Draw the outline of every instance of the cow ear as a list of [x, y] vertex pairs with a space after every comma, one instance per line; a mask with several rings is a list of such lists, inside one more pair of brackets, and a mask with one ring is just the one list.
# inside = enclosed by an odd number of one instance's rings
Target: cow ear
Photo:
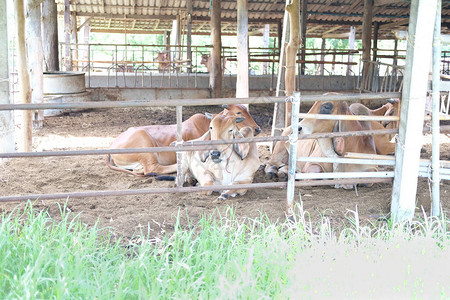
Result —
[[211, 120], [213, 117], [214, 116], [210, 113], [206, 112], [204, 113], [207, 118]]
[[[334, 150], [338, 155], [342, 156], [344, 152], [345, 142], [344, 138], [342, 137], [336, 137], [332, 139], [333, 143]], [[339, 132], [344, 129], [342, 128], [341, 127], [341, 122], [339, 121], [337, 122], [336, 122], [333, 132]]]
[[229, 105], [228, 104], [224, 104], [223, 103], [222, 108], [227, 109], [229, 108]]
[[393, 104], [397, 103], [400, 101], [396, 98], [389, 98], [385, 100], [388, 101], [386, 102]]
[[236, 119], [236, 123], [240, 123], [244, 121], [245, 119], [245, 117], [237, 117]]
[[[232, 145], [234, 150], [242, 160], [246, 158], [249, 152], [250, 148], [250, 144], [248, 143], [236, 143]], [[237, 131], [233, 133], [233, 138], [237, 139], [244, 138], [246, 137], [239, 131]], [[242, 129], [245, 133], [245, 130], [249, 127], [245, 127]]]
[[[204, 150], [201, 150], [197, 152], [198, 155], [202, 163], [204, 163], [207, 159], [209, 156], [210, 150], [208, 149]], [[211, 140], [211, 135], [209, 131], [207, 131], [202, 137], [197, 140], [203, 141], [206, 141]]]

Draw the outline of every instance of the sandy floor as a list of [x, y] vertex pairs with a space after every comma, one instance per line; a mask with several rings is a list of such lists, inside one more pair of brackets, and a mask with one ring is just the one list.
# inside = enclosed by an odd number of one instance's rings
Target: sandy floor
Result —
[[[66, 206], [73, 212], [82, 214], [81, 219], [88, 224], [93, 224], [99, 219], [101, 226], [110, 226], [117, 235], [128, 239], [140, 231], [153, 237], [159, 237], [164, 231], [172, 231], [177, 214], [181, 215], [182, 225], [188, 225], [186, 214], [192, 222], [204, 215], [224, 214], [230, 206], [234, 208], [236, 216], [253, 218], [265, 214], [272, 220], [284, 220], [284, 213], [286, 193], [284, 189], [260, 189], [250, 191], [244, 196], [234, 198], [224, 202], [215, 201], [217, 195], [205, 196], [199, 193], [122, 196], [69, 199]], [[173, 182], [158, 182], [151, 178], [138, 178], [110, 170], [105, 164], [105, 156], [79, 156], [77, 157], [56, 157], [13, 159], [0, 165], [0, 196], [81, 191], [134, 189], [175, 186]], [[106, 148], [114, 138], [129, 127], [134, 126], [175, 123], [175, 109], [163, 108], [124, 108], [126, 109], [95, 110], [71, 113], [63, 116], [46, 118], [44, 128], [35, 132], [34, 145], [35, 150], [64, 150]], [[299, 189], [306, 210], [310, 213], [312, 220], [317, 222], [324, 215], [328, 216], [333, 224], [340, 225], [350, 216], [347, 212], [356, 210], [363, 221], [374, 221], [381, 215], [389, 214], [392, 184], [376, 184], [370, 188], [358, 188], [358, 197], [354, 190], [339, 190], [329, 187], [314, 187]], [[261, 136], [270, 135], [270, 126], [273, 107], [269, 104], [251, 106], [251, 112], [257, 122], [263, 129]], [[428, 181], [420, 178], [417, 197], [417, 210], [419, 214], [422, 206], [428, 213], [431, 201]], [[35, 205], [40, 209], [47, 209], [51, 216], [57, 217], [59, 213], [57, 203], [64, 203], [66, 199], [46, 201], [36, 200]], [[450, 208], [450, 185], [447, 180], [441, 184], [441, 200], [445, 212]], [[218, 107], [199, 107], [195, 108], [183, 108], [184, 116], [188, 117], [197, 112], [216, 112], [222, 110]], [[441, 159], [450, 160], [450, 143], [444, 135], [446, 144], [442, 144]], [[259, 151], [262, 165], [268, 160], [270, 154], [267, 146], [259, 145]], [[1, 211], [11, 211], [18, 203], [0, 203]], [[260, 169], [255, 179], [256, 182], [269, 182]], [[422, 150], [422, 157], [429, 157], [431, 148], [427, 143]]]

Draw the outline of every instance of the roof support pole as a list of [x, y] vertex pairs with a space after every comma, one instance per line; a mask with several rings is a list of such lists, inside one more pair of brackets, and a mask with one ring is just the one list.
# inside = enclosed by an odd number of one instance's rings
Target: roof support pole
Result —
[[213, 98], [220, 98], [222, 91], [222, 77], [221, 54], [221, 11], [220, 0], [211, 0], [211, 41], [212, 45], [211, 58], [210, 83], [209, 85]]
[[425, 58], [431, 57], [433, 32], [437, 0], [412, 0], [411, 3], [407, 45], [406, 64], [403, 85], [399, 132], [396, 148], [396, 161], [392, 197], [391, 210], [393, 221], [398, 222], [412, 219], [414, 215], [421, 145], [427, 85], [430, 60]]
[[[18, 75], [20, 87], [20, 95], [21, 103], [26, 104], [31, 103], [31, 93], [30, 80], [27, 65], [27, 59], [25, 37], [25, 28], [24, 5], [23, 0], [15, 0], [14, 4], [16, 19], [18, 47]], [[30, 152], [32, 148], [32, 115], [30, 110], [22, 111], [22, 142], [19, 149], [24, 152]]]
[[187, 58], [189, 61], [189, 65], [186, 72], [191, 73], [192, 71], [192, 46], [191, 48], [192, 42], [192, 14], [193, 0], [187, 0], [187, 37], [186, 41], [187, 45]]
[[[71, 40], [75, 47], [74, 48], [71, 59], [73, 60], [73, 64], [76, 70], [78, 71], [78, 42], [77, 19], [76, 12], [72, 12], [71, 15], [70, 23], [71, 37], [72, 35]], [[125, 37], [126, 39], [126, 35], [125, 33]]]
[[[301, 61], [303, 61], [301, 64], [301, 75], [305, 75], [305, 70], [306, 64], [305, 66], [306, 56], [306, 41], [307, 21], [307, 0], [302, 0], [301, 15]], [[299, 83], [298, 90], [300, 90], [300, 85]], [[298, 75], [300, 79], [300, 74], [298, 74]]]
[[83, 53], [82, 57], [85, 62], [83, 63], [83, 67], [87, 67], [89, 68], [89, 69], [85, 69], [83, 70], [89, 72], [90, 69], [88, 63], [89, 65], [89, 60], [90, 50], [89, 46], [86, 45], [89, 44], [90, 38], [90, 20], [86, 20], [85, 22], [86, 22], [85, 26], [83, 28], [83, 43], [85, 44]]
[[432, 86], [433, 93], [432, 111], [432, 198], [431, 215], [437, 217], [440, 215], [440, 176], [439, 171], [440, 165], [439, 161], [440, 157], [440, 123], [439, 119], [440, 109], [439, 110], [440, 102], [440, 73], [441, 51], [441, 13], [442, 1], [438, 0], [436, 14], [433, 42], [433, 47]]
[[[356, 31], [355, 26], [351, 26], [350, 28], [349, 37], [349, 48], [350, 50], [354, 50], [355, 48], [355, 35]], [[352, 70], [352, 65], [349, 64], [347, 67], [347, 76], [348, 76], [352, 75], [353, 71]], [[349, 53], [348, 60], [349, 63], [353, 62], [353, 54], [351, 53]]]
[[[292, 96], [295, 89], [296, 65], [296, 61], [299, 45], [300, 47], [300, 0], [292, 0], [292, 2], [286, 5], [286, 10], [289, 14], [289, 19], [290, 33], [289, 42], [286, 48], [286, 60], [285, 83], [285, 92], [286, 96]], [[285, 127], [289, 126], [291, 122], [292, 103], [287, 102], [285, 112]]]
[[[27, 0], [27, 12], [26, 23], [25, 23], [27, 39], [28, 61], [28, 68], [30, 72], [30, 80], [32, 92], [32, 103], [43, 103], [43, 62], [44, 58], [42, 41], [41, 26], [41, 9], [40, 4], [36, 5], [32, 0]], [[35, 128], [39, 128], [43, 127], [44, 115], [44, 110], [33, 111], [33, 125]]]
[[[363, 54], [362, 52], [363, 67], [362, 82], [365, 82], [367, 80], [367, 76], [369, 76], [369, 70], [370, 66], [369, 62], [371, 58], [370, 59], [371, 45], [372, 22], [373, 12], [373, 0], [364, 0], [364, 11], [363, 15], [362, 34], [362, 42]], [[369, 104], [363, 102], [365, 104]]]
[[57, 5], [54, 0], [44, 0], [42, 4], [42, 36], [44, 56], [44, 67], [45, 71], [59, 71], [59, 61], [58, 42]]
[[236, 98], [249, 98], [249, 62], [248, 55], [249, 57], [248, 36], [248, 0], [237, 0], [237, 63], [238, 67], [237, 69], [236, 92]]
[[64, 0], [64, 27], [65, 47], [64, 55], [65, 67], [66, 71], [71, 71], [72, 69], [72, 62], [70, 46], [70, 0]]
[[[6, 0], [0, 0], [0, 104], [10, 104], [9, 85], [8, 54], [8, 26], [7, 15]], [[0, 111], [0, 153], [15, 152], [14, 133], [14, 126], [13, 111]], [[1, 162], [7, 159], [0, 159]]]
[[[321, 61], [323, 62], [325, 59], [325, 55], [326, 39], [325, 37], [322, 37], [321, 50]], [[323, 76], [324, 74], [324, 63], [321, 63], [320, 68], [320, 75]]]
[[[269, 49], [270, 35], [270, 24], [266, 24], [264, 25], [263, 40], [263, 48], [265, 48], [265, 50], [264, 51], [268, 53], [269, 52], [268, 47]], [[263, 74], [266, 75], [268, 74], [268, 62], [263, 62]], [[270, 57], [268, 56], [267, 58], [269, 59]], [[271, 86], [272, 88], [272, 85]]]
[[373, 30], [373, 61], [377, 61], [377, 57], [378, 43], [378, 38], [379, 26], [380, 26], [378, 22], [375, 22]]

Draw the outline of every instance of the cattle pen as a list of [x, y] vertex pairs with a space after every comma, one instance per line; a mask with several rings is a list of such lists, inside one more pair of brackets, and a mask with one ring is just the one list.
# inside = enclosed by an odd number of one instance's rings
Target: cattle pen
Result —
[[[51, 109], [109, 108], [146, 107], [171, 106], [177, 108], [177, 133], [179, 138], [175, 145], [168, 147], [140, 148], [130, 149], [101, 149], [69, 151], [60, 151], [1, 153], [0, 158], [59, 156], [99, 155], [123, 153], [168, 152], [194, 151], [209, 148], [214, 145], [237, 143], [233, 140], [201, 142], [180, 141], [182, 126], [182, 106], [195, 106], [202, 105], [207, 101], [210, 105], [246, 103], [250, 104], [267, 103], [282, 103], [286, 101], [292, 101], [294, 105], [292, 122], [298, 121], [300, 96], [298, 92], [295, 97], [273, 97], [198, 99], [188, 99], [165, 101], [128, 101], [77, 103], [16, 104], [0, 105], [0, 110], [28, 110]], [[161, 188], [73, 192], [53, 194], [34, 194], [0, 197], [0, 202], [13, 201], [25, 201], [29, 199], [38, 199], [79, 198], [101, 196], [136, 195], [141, 194], [170, 193], [184, 193], [235, 188], [255, 189], [287, 187], [287, 204], [288, 214], [292, 212], [294, 193], [294, 187], [359, 183], [387, 183], [392, 182], [393, 172], [389, 172], [345, 173], [299, 174], [295, 177], [295, 167], [290, 170], [288, 182], [257, 183], [242, 185], [202, 187], [183, 187], [180, 172], [178, 174], [177, 186], [173, 188]], [[347, 101], [376, 100], [400, 97], [400, 93], [360, 93], [356, 94], [328, 95], [306, 95], [301, 98], [301, 103], [311, 103], [318, 100], [325, 101]], [[369, 131], [351, 132], [319, 133], [299, 136], [300, 139], [363, 135], [386, 134], [393, 134], [399, 131], [395, 129], [386, 129]], [[246, 139], [240, 139], [239, 143], [251, 142], [290, 141], [293, 148], [296, 144], [296, 136], [279, 136], [277, 137], [257, 137]], [[358, 120], [395, 121], [399, 119], [395, 116], [379, 117], [355, 116], [336, 116], [336, 118]], [[448, 171], [449, 162], [441, 161], [440, 175], [442, 179], [450, 179], [450, 175]], [[371, 158], [369, 163], [378, 164], [393, 165], [394, 161], [383, 159]], [[430, 163], [422, 161], [419, 176], [428, 177], [427, 168]], [[339, 158], [334, 162], [345, 163], [358, 163], [355, 159]], [[299, 158], [305, 161], [315, 161], [324, 160], [324, 158]], [[295, 155], [290, 155], [290, 161], [296, 161]], [[330, 118], [330, 116], [311, 116], [317, 118]], [[367, 163], [367, 159], [361, 159], [359, 163]], [[448, 120], [448, 115], [441, 118]], [[296, 153], [295, 149], [289, 153]], [[303, 179], [298, 182], [294, 179]], [[181, 156], [177, 156], [178, 162]]]

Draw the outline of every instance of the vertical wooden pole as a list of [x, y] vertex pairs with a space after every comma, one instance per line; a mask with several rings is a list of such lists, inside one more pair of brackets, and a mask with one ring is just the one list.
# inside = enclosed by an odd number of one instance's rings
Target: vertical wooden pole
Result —
[[64, 56], [66, 72], [67, 71], [72, 71], [72, 61], [71, 57], [70, 40], [70, 0], [64, 0], [64, 26], [65, 46], [65, 58]]
[[44, 0], [42, 4], [42, 36], [44, 56], [44, 67], [45, 71], [59, 71], [59, 61], [58, 40], [57, 3], [53, 0]]
[[70, 22], [71, 26], [71, 33], [72, 37], [71, 40], [74, 45], [74, 51], [73, 49], [71, 60], [72, 58], [73, 65], [76, 71], [78, 71], [78, 40], [77, 23], [77, 19], [76, 12], [72, 12], [71, 14], [71, 18]]
[[[27, 68], [27, 59], [25, 37], [25, 28], [24, 5], [23, 0], [15, 0], [14, 3], [17, 29], [18, 51], [18, 74], [20, 86], [20, 95], [21, 103], [26, 104], [31, 103], [31, 93], [30, 80]], [[21, 151], [28, 152], [32, 150], [32, 114], [30, 110], [24, 110], [22, 113], [22, 122], [21, 126], [22, 134], [22, 140]]]
[[249, 62], [248, 57], [249, 53], [248, 46], [248, 5], [247, 0], [237, 0], [237, 62], [238, 66], [237, 70], [236, 91], [236, 98], [248, 98], [249, 94]]
[[181, 17], [178, 13], [176, 20], [177, 24], [176, 29], [176, 39], [177, 53], [176, 58], [179, 59], [181, 58], [181, 42], [182, 44], [181, 37], [181, 29], [182, 25], [181, 21]]
[[222, 93], [222, 81], [221, 46], [221, 5], [220, 7], [221, 1], [219, 0], [211, 0], [211, 42], [213, 47], [211, 52], [211, 56], [210, 87], [212, 94], [212, 98], [220, 98]]
[[[270, 33], [270, 24], [265, 24], [264, 28], [263, 37], [263, 48], [265, 48], [265, 50], [264, 51], [268, 53], [269, 51], [268, 47], [269, 49]], [[263, 70], [263, 74], [266, 75], [268, 74], [268, 62], [263, 62], [263, 67], [262, 65]], [[269, 58], [271, 57], [266, 57]]]
[[[182, 106], [176, 106], [176, 110], [177, 130], [177, 144], [179, 144], [183, 142], [182, 133]], [[176, 153], [177, 161], [177, 182], [176, 180], [177, 187], [182, 187], [183, 183], [182, 164], [182, 152], [178, 152]]]
[[193, 0], [187, 0], [187, 37], [186, 41], [187, 45], [187, 58], [189, 61], [189, 66], [187, 70], [189, 74], [190, 73], [192, 72], [192, 47], [191, 49], [192, 41], [192, 11], [193, 3], [192, 5]]
[[[278, 49], [280, 52], [281, 55], [282, 42], [283, 38], [283, 32], [284, 30], [283, 25], [281, 21], [278, 21], [277, 24], [278, 41]], [[287, 17], [283, 18], [286, 19], [286, 18]]]
[[292, 132], [289, 137], [289, 163], [288, 174], [287, 197], [287, 216], [290, 217], [293, 215], [294, 211], [295, 184], [295, 179], [297, 155], [298, 126], [298, 116], [300, 109], [300, 92], [295, 92], [292, 101], [292, 121], [291, 119], [292, 127]]
[[[83, 32], [83, 42], [85, 45], [85, 50], [83, 60], [85, 60], [86, 61], [83, 66], [84, 67], [88, 66], [89, 63], [90, 49], [88, 45], [90, 41], [90, 21], [87, 21], [84, 27]], [[89, 66], [88, 68], [90, 68]]]
[[437, 217], [440, 215], [440, 176], [439, 172], [440, 166], [439, 159], [440, 161], [440, 123], [439, 119], [440, 111], [439, 107], [440, 105], [440, 73], [441, 51], [441, 15], [442, 1], [438, 0], [436, 12], [433, 43], [433, 52], [432, 81], [433, 85], [432, 87], [433, 91], [432, 116], [432, 196], [431, 215]]
[[[44, 58], [42, 41], [41, 26], [41, 7], [29, 0], [27, 3], [27, 8], [26, 29], [27, 39], [28, 61], [28, 68], [30, 72], [30, 80], [32, 92], [32, 103], [43, 103], [43, 62]], [[33, 121], [33, 126], [40, 129], [43, 125], [44, 115], [42, 109], [41, 111], [32, 111]]]
[[363, 82], [367, 78], [370, 64], [367, 62], [370, 61], [371, 43], [372, 22], [373, 8], [373, 0], [364, 0], [364, 9], [362, 29], [362, 43], [363, 51], [362, 55], [363, 65]]
[[424, 116], [430, 60], [425, 58], [429, 58], [432, 53], [432, 46], [433, 30], [437, 4], [437, 0], [411, 0], [409, 27], [409, 34], [403, 84], [402, 99], [399, 132], [395, 154], [396, 160], [391, 207], [392, 217], [394, 222], [412, 219], [414, 215], [420, 154]]
[[[306, 41], [307, 21], [307, 0], [302, 0], [301, 17], [301, 54], [302, 52], [301, 59], [302, 61], [306, 61]], [[300, 75], [305, 75], [305, 66], [306, 68], [305, 62], [301, 63], [301, 74], [297, 75], [300, 77]], [[300, 89], [300, 84], [298, 87], [299, 91]]]
[[[300, 6], [300, 0], [292, 0], [291, 3], [286, 5], [286, 10], [289, 14], [290, 36], [289, 42], [286, 48], [286, 61], [285, 84], [285, 92], [286, 96], [292, 96], [295, 89], [295, 75], [296, 71], [295, 69], [298, 50], [300, 43], [300, 20], [299, 16]], [[291, 121], [291, 115], [292, 107], [291, 103], [287, 102], [286, 104], [285, 117], [285, 127], [289, 126]]]
[[[355, 26], [351, 26], [350, 28], [349, 39], [349, 48], [350, 50], [354, 50], [355, 48], [355, 33], [356, 31]], [[353, 73], [352, 70], [352, 66], [349, 64], [347, 67], [347, 76], [349, 76]], [[353, 54], [351, 53], [349, 53], [348, 61], [349, 63], [353, 62]]]
[[[321, 49], [322, 54], [321, 55], [321, 61], [323, 62], [325, 58], [325, 54], [326, 40], [325, 38], [322, 38]], [[322, 63], [320, 67], [320, 75], [323, 76], [324, 76], [324, 63]]]
[[373, 61], [377, 61], [378, 39], [379, 23], [375, 21], [373, 31], [374, 31], [373, 38]]
[[[9, 78], [8, 61], [8, 29], [6, 0], [0, 0], [0, 104], [10, 104], [11, 100], [9, 93], [9, 83], [8, 76]], [[0, 153], [11, 152], [15, 152], [14, 131], [14, 126], [13, 111], [0, 111]], [[6, 160], [7, 159], [0, 159], [0, 163]]]

